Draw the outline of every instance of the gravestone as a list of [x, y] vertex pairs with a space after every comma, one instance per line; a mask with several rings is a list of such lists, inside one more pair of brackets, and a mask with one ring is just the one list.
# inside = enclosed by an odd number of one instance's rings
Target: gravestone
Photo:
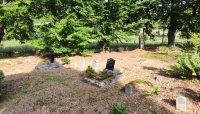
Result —
[[51, 57], [50, 62], [53, 63], [54, 63], [55, 58], [53, 57]]
[[176, 99], [176, 108], [181, 110], [186, 111], [186, 98], [183, 96], [178, 96]]
[[51, 61], [46, 64], [38, 66], [35, 67], [35, 69], [40, 71], [51, 70], [53, 68], [59, 68], [60, 67], [59, 62], [58, 64], [53, 56], [50, 60]]
[[93, 63], [92, 67], [93, 67], [94, 70], [98, 70], [98, 61], [94, 60]]
[[125, 93], [129, 95], [133, 94], [132, 93], [132, 85], [130, 84], [126, 84], [125, 89]]
[[115, 60], [111, 58], [110, 58], [107, 60], [106, 69], [111, 70], [113, 71], [115, 63]]

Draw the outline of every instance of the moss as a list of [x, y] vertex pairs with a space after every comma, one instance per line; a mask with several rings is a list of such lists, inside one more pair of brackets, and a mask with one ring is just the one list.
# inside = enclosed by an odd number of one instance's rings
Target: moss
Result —
[[134, 85], [137, 83], [141, 83], [146, 84], [149, 86], [153, 87], [153, 84], [150, 82], [144, 80], [138, 79], [134, 80], [130, 82], [129, 83], [129, 84]]

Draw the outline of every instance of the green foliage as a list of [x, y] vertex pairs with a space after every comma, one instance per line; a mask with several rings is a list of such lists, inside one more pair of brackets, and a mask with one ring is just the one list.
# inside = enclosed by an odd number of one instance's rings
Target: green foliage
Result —
[[169, 70], [166, 72], [170, 75], [172, 75], [176, 76], [189, 78], [190, 77], [196, 77], [198, 76], [199, 78], [200, 74], [200, 58], [199, 54], [195, 52], [196, 53], [182, 53], [178, 56], [175, 64], [170, 66], [171, 70]]
[[200, 50], [200, 42], [198, 34], [192, 33], [190, 38], [187, 43], [183, 44], [184, 50], [187, 52], [199, 52]]
[[114, 106], [112, 112], [111, 110], [110, 114], [127, 114], [127, 107], [126, 106], [122, 106], [119, 102], [116, 102]]
[[41, 106], [45, 105], [44, 99], [40, 98], [38, 98], [37, 101], [37, 103]]
[[5, 77], [3, 72], [4, 71], [0, 70], [0, 86], [2, 82]]
[[72, 98], [70, 98], [69, 101], [72, 102], [76, 102], [76, 99]]
[[95, 77], [95, 73], [94, 69], [90, 66], [88, 66], [88, 68], [86, 70], [86, 76], [90, 78], [94, 78]]
[[146, 96], [151, 96], [160, 94], [161, 91], [160, 90], [158, 87], [150, 87], [148, 90], [148, 92], [144, 92], [143, 95]]
[[197, 92], [196, 94], [199, 98], [200, 96], [200, 92]]
[[92, 54], [94, 54], [94, 50], [90, 50], [86, 49], [85, 51], [84, 49], [82, 53], [81, 51], [81, 55], [86, 56]]
[[33, 32], [34, 34], [34, 27], [32, 18], [28, 9], [29, 8], [27, 3], [21, 0], [16, 0], [14, 1], [8, 3], [10, 4], [2, 4], [0, 7], [1, 12], [0, 19], [0, 25], [1, 23], [3, 27], [5, 32], [4, 39], [8, 40], [12, 39], [16, 39], [20, 41], [20, 42], [24, 42], [26, 40], [30, 40], [32, 35]]
[[64, 56], [66, 57], [62, 57], [61, 60], [64, 64], [69, 64], [70, 63], [70, 59], [69, 56]]

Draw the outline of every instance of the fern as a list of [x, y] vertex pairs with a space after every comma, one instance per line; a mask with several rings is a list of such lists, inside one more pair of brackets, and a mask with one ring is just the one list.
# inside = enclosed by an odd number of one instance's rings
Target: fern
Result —
[[187, 77], [194, 76], [192, 77], [200, 76], [200, 61], [199, 63], [200, 59], [199, 54], [196, 52], [192, 53], [184, 53], [180, 54], [177, 58], [177, 60], [175, 64], [170, 66], [171, 70], [169, 70], [166, 72], [170, 75], [174, 75], [178, 76]]
[[113, 109], [110, 113], [111, 114], [127, 114], [127, 107], [125, 106], [123, 106], [118, 102], [117, 101]]

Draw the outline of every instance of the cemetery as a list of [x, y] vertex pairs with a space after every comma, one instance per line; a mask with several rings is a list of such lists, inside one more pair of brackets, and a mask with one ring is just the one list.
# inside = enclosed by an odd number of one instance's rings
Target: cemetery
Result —
[[[2, 84], [2, 88], [1, 107], [0, 111], [4, 113], [12, 113], [17, 112], [24, 113], [28, 112], [35, 113], [96, 113], [108, 114], [112, 109], [116, 102], [121, 103], [121, 108], [125, 105], [129, 114], [139, 113], [144, 113], [148, 112], [153, 113], [171, 113], [173, 114], [178, 113], [182, 114], [186, 113], [199, 114], [198, 98], [195, 93], [199, 90], [199, 81], [198, 79], [193, 82], [187, 82], [182, 79], [169, 77], [164, 73], [169, 67], [170, 63], [168, 62], [143, 57], [144, 55], [149, 53], [151, 51], [137, 50], [129, 52], [124, 52], [120, 53], [116, 52], [96, 54], [86, 57], [78, 56], [70, 57], [70, 64], [62, 64], [61, 58], [58, 57], [42, 58], [31, 56], [25, 57], [21, 57], [14, 59], [7, 59], [0, 62], [0, 67], [4, 73], [5, 78]], [[22, 104], [28, 104], [25, 106]]]
[[200, 0], [0, 0], [0, 102], [0, 114], [200, 114], [200, 27]]

